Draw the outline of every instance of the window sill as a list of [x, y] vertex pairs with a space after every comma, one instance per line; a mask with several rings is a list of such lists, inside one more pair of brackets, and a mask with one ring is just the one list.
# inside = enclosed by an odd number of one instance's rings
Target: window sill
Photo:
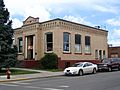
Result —
[[85, 55], [91, 55], [91, 53], [85, 53]]
[[25, 60], [30, 61], [34, 61], [35, 59], [36, 58], [31, 59], [25, 58]]
[[82, 53], [79, 53], [77, 52], [73, 54], [79, 55], [82, 55]]
[[73, 54], [70, 52], [63, 52], [63, 54]]
[[53, 51], [49, 51], [47, 52], [48, 51], [44, 52], [45, 54], [49, 53], [53, 53]]
[[18, 52], [18, 55], [22, 55], [24, 53], [20, 52], [22, 53]]
[[98, 60], [98, 58], [95, 58], [95, 60]]

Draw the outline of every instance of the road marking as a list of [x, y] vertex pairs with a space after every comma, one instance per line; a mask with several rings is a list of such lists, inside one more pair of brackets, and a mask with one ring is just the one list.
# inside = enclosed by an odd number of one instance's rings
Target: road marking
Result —
[[19, 85], [7, 84], [2, 84], [0, 85], [9, 86], [19, 86]]
[[[12, 87], [16, 87], [21, 85], [9, 84], [0, 84], [1, 85]], [[40, 87], [28, 86], [22, 86], [25, 88], [30, 88], [28, 89], [32, 88], [35, 89], [42, 88]]]
[[41, 89], [50, 90], [63, 90], [65, 89], [61, 89], [51, 88], [43, 88]]
[[61, 85], [63, 86], [58, 86], [60, 87], [67, 88], [71, 86], [69, 86]]
[[31, 79], [31, 80], [19, 81], [17, 82], [32, 82], [30, 81], [34, 82], [38, 80], [36, 79]]
[[25, 86], [25, 88], [30, 88], [37, 89], [42, 87], [38, 87], [30, 86]]
[[10, 82], [14, 84], [18, 84], [27, 85], [31, 83], [27, 83], [17, 82]]

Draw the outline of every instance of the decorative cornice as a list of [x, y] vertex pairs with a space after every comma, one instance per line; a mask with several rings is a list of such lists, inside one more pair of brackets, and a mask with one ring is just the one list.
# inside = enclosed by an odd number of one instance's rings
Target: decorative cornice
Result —
[[[91, 33], [96, 34], [103, 35], [107, 36], [108, 32], [108, 31], [101, 29], [100, 29], [93, 27], [81, 24], [69, 21], [57, 18], [58, 19], [55, 19], [47, 21], [41, 22], [37, 22], [29, 24], [24, 25], [20, 28], [14, 29], [15, 31], [19, 29], [26, 29], [24, 30], [33, 29], [31, 30], [38, 28], [40, 30], [47, 30], [58, 27], [59, 28], [70, 30], [75, 30], [83, 32]], [[30, 17], [25, 20], [28, 20], [30, 18], [34, 18], [32, 17]], [[38, 25], [37, 27], [35, 26]], [[36, 19], [35, 17], [34, 19]]]

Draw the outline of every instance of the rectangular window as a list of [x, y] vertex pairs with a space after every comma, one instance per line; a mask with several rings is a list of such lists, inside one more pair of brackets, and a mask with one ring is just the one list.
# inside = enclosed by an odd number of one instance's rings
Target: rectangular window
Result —
[[117, 53], [113, 53], [112, 55], [111, 53], [111, 58], [118, 58], [118, 54]]
[[89, 45], [90, 47], [90, 36], [85, 36], [85, 45]]
[[0, 46], [0, 52], [1, 50], [1, 44]]
[[98, 50], [95, 50], [95, 59], [98, 59]]
[[103, 50], [103, 58], [106, 58], [105, 50]]
[[35, 35], [29, 35], [31, 36], [27, 36], [27, 48], [28, 46], [27, 51], [27, 59], [31, 59], [29, 60], [33, 59], [33, 36]]
[[99, 60], [102, 60], [102, 50], [99, 50]]
[[18, 48], [18, 52], [21, 53], [23, 50], [23, 41], [22, 37], [19, 37], [18, 40], [18, 46], [19, 44]]
[[75, 36], [75, 52], [77, 53], [81, 53], [81, 35], [77, 34]]
[[49, 51], [53, 51], [53, 36], [52, 32], [48, 32], [50, 33], [46, 33], [46, 51], [49, 52]]
[[90, 40], [90, 36], [85, 36], [85, 53], [89, 53], [87, 54], [91, 53]]
[[70, 52], [70, 34], [66, 32], [64, 32], [63, 35], [63, 51], [66, 52]]

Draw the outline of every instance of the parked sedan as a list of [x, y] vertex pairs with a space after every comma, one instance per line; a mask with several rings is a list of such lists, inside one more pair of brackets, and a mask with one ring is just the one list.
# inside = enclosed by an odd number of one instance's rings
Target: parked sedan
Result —
[[80, 63], [76, 63], [70, 67], [69, 67], [64, 70], [64, 74], [67, 75], [80, 75], [81, 76], [86, 73], [91, 73], [95, 74], [98, 68], [97, 69], [97, 65], [90, 62], [78, 62]]

